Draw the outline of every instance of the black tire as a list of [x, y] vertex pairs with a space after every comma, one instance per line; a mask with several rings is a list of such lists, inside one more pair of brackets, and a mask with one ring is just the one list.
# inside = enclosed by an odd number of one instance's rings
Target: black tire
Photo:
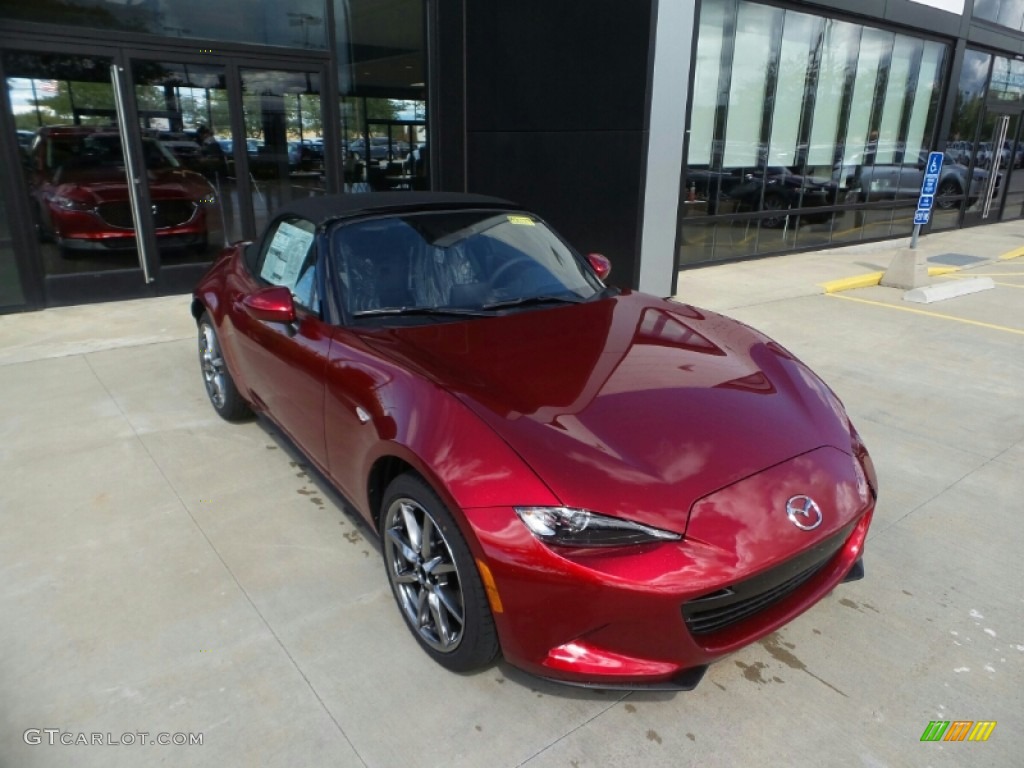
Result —
[[784, 225], [789, 215], [790, 206], [782, 196], [777, 194], [770, 194], [765, 196], [762, 211], [769, 211], [773, 214], [765, 217], [761, 221], [763, 227], [770, 228], [779, 228]]
[[469, 672], [489, 665], [499, 653], [497, 633], [484, 588], [473, 557], [452, 515], [429, 486], [415, 474], [403, 474], [392, 480], [385, 493], [381, 509], [382, 550], [389, 582], [400, 612], [416, 640], [428, 655], [445, 668], [457, 672]]
[[230, 422], [243, 420], [253, 416], [249, 406], [241, 396], [229, 372], [222, 354], [215, 328], [209, 314], [204, 312], [199, 320], [198, 329], [198, 349], [200, 365], [205, 387], [212, 406], [221, 417]]
[[962, 195], [963, 191], [960, 185], [956, 180], [948, 179], [940, 183], [936, 192], [935, 199], [935, 206], [940, 209], [944, 210], [948, 210], [959, 206], [960, 202], [957, 198]]

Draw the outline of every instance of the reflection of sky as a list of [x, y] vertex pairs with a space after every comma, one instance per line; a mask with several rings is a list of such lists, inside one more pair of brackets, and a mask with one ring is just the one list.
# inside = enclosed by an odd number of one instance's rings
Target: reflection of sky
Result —
[[965, 53], [959, 86], [959, 90], [964, 93], [968, 99], [980, 95], [983, 90], [987, 76], [990, 58], [989, 54], [969, 50]]
[[[958, 14], [963, 14], [965, 4], [965, 0], [912, 0], [910, 1]], [[978, 4], [982, 4], [986, 0], [978, 0]]]
[[35, 99], [44, 99], [55, 94], [57, 90], [57, 80], [35, 80], [35, 92], [33, 92], [33, 80], [28, 78], [7, 78], [7, 86], [12, 109], [15, 114], [30, 112], [35, 109], [34, 103]]

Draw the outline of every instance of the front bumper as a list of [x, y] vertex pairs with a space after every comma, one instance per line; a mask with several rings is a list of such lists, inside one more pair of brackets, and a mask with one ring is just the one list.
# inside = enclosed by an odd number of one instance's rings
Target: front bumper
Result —
[[[116, 211], [118, 215], [113, 222], [106, 220], [99, 214], [98, 209], [85, 211], [50, 208], [50, 218], [54, 235], [59, 244], [66, 249], [81, 251], [95, 251], [130, 250], [136, 248], [136, 238], [130, 215], [125, 205], [118, 205]], [[181, 207], [187, 206], [191, 209], [187, 217], [183, 214], [179, 215], [180, 220], [154, 219], [157, 242], [166, 247], [185, 247], [203, 244], [207, 238], [207, 215], [203, 205], [194, 206], [189, 201], [170, 201]]]
[[[705, 531], [718, 534], [712, 508], [728, 510], [730, 497], [749, 498], [750, 482], [774, 483], [785, 468], [739, 482], [735, 493], [726, 490], [697, 503], [686, 539], [610, 550], [550, 548], [533, 537], [510, 509], [465, 510], [501, 604], [491, 603], [505, 658], [512, 664], [538, 676], [572, 684], [605, 688], [651, 688], [690, 689], [698, 683], [707, 665], [775, 631], [817, 603], [843, 581], [859, 577], [863, 548], [875, 502], [868, 494], [851, 497], [849, 483], [841, 482], [837, 498], [846, 498], [851, 506], [832, 525], [810, 537], [795, 528], [792, 535], [772, 517], [760, 542], [749, 529], [739, 531], [729, 547], [702, 532], [699, 517], [703, 514]], [[726, 501], [714, 504], [717, 495]]]

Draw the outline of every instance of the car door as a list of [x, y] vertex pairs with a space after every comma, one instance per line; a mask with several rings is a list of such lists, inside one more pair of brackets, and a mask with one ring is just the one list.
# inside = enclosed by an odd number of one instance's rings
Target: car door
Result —
[[907, 156], [900, 170], [898, 189], [895, 196], [899, 199], [916, 198], [920, 195], [928, 155], [926, 151], [913, 156]]
[[[274, 223], [268, 231], [255, 266], [257, 288], [252, 294], [237, 297], [232, 310], [241, 365], [248, 373], [249, 396], [257, 408], [264, 411], [324, 470], [327, 466], [324, 427], [324, 374], [331, 344], [331, 327], [322, 317], [323, 271], [312, 222], [294, 217], [286, 217]], [[291, 292], [296, 318], [292, 323], [270, 322], [259, 318], [248, 308], [253, 296], [272, 286], [286, 287]]]

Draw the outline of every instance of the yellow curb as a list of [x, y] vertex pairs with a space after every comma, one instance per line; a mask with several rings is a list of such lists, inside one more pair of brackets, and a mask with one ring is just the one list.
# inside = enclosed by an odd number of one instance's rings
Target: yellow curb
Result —
[[873, 286], [878, 285], [885, 272], [875, 272], [862, 275], [831, 281], [821, 284], [824, 293], [829, 294], [849, 290]]
[[999, 260], [1009, 260], [1024, 256], [1024, 247], [1021, 247], [998, 256]]
[[[855, 289], [875, 286], [879, 284], [885, 272], [875, 272], [827, 282], [820, 285], [826, 294], [830, 294]], [[941, 276], [960, 271], [961, 267], [928, 267], [928, 273], [929, 277]]]

